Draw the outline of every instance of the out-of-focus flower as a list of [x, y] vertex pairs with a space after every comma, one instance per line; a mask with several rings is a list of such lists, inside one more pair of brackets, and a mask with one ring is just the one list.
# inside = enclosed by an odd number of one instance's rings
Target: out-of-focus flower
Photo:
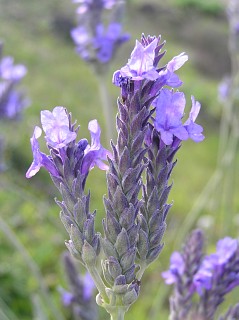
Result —
[[23, 92], [19, 91], [17, 87], [26, 74], [27, 70], [25, 66], [21, 64], [14, 65], [14, 60], [11, 56], [1, 57], [3, 45], [0, 42], [0, 114], [1, 118], [8, 119], [14, 119], [21, 114], [21, 112], [30, 102], [25, 98]]
[[162, 277], [165, 279], [165, 283], [168, 284], [176, 283], [178, 280], [178, 276], [181, 276], [185, 270], [185, 265], [182, 257], [180, 253], [179, 252], [175, 252], [171, 255], [170, 262], [170, 266], [169, 270], [162, 273]]
[[125, 34], [122, 34], [122, 26], [121, 24], [116, 22], [112, 22], [108, 27], [107, 32], [105, 29], [103, 24], [99, 24], [96, 29], [96, 35], [94, 39], [93, 40], [93, 44], [97, 52], [97, 56], [98, 60], [102, 63], [108, 63], [112, 59], [114, 54], [117, 49], [117, 47], [124, 43], [124, 42], [129, 40], [129, 35]]
[[[72, 1], [80, 4], [77, 10], [78, 18], [78, 26], [72, 30], [71, 33], [72, 38], [76, 46], [76, 52], [80, 55], [82, 59], [90, 63], [95, 66], [98, 72], [102, 71], [103, 69], [99, 67], [102, 63], [104, 65], [109, 63], [113, 58], [118, 48], [129, 39], [129, 34], [123, 34], [121, 20], [124, 4], [123, 0], [119, 2], [115, 1], [90, 0], [86, 1]], [[105, 19], [103, 19], [103, 14], [107, 13], [107, 24]]]

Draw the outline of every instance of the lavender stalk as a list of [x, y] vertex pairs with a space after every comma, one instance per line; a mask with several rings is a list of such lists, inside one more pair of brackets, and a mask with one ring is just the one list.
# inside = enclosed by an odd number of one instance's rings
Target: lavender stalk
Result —
[[[27, 173], [28, 178], [32, 177], [42, 166], [46, 168], [60, 192], [63, 201], [56, 201], [61, 208], [61, 219], [71, 239], [66, 243], [69, 250], [87, 269], [91, 275], [99, 292], [96, 298], [97, 303], [105, 308], [113, 320], [124, 319], [125, 314], [138, 297], [140, 289], [140, 281], [145, 270], [158, 256], [162, 249], [162, 239], [166, 226], [166, 216], [171, 205], [166, 203], [171, 187], [169, 179], [175, 163], [173, 159], [183, 140], [191, 139], [198, 143], [204, 139], [202, 127], [195, 122], [201, 106], [192, 96], [192, 106], [188, 119], [182, 122], [186, 100], [183, 92], [167, 89], [180, 87], [182, 82], [175, 73], [189, 58], [183, 53], [175, 57], [164, 66], [158, 68], [158, 64], [165, 53], [162, 49], [165, 43], [160, 43], [160, 38], [142, 35], [141, 41], [137, 41], [128, 63], [114, 74], [113, 83], [121, 88], [121, 96], [118, 100], [117, 128], [118, 136], [116, 143], [111, 142], [112, 154], [100, 145], [100, 129], [96, 120], [89, 122], [92, 141], [90, 146], [85, 139], [75, 142], [78, 130], [71, 121], [71, 117], [63, 107], [57, 107], [51, 112], [46, 110], [41, 112], [41, 121], [50, 155], [41, 154], [37, 140], [42, 132], [40, 128], [36, 127], [31, 141], [34, 160]], [[107, 172], [108, 195], [104, 197], [106, 216], [103, 220], [104, 237], [94, 231], [95, 212], [91, 213], [89, 209], [90, 195], [85, 193], [85, 184], [89, 171], [96, 165]], [[100, 259], [103, 275], [97, 266]], [[101, 248], [104, 252], [104, 257], [100, 258]], [[109, 166], [102, 161], [108, 159]]]
[[61, 209], [60, 217], [71, 239], [65, 243], [73, 256], [86, 266], [91, 274], [101, 295], [107, 299], [105, 292], [105, 286], [96, 268], [96, 261], [100, 251], [99, 233], [95, 233], [94, 226], [95, 212], [91, 213], [89, 209], [90, 194], [84, 194], [85, 182], [89, 171], [96, 165], [104, 170], [109, 167], [101, 160], [106, 160], [107, 155], [111, 156], [109, 152], [100, 145], [100, 128], [96, 120], [92, 120], [89, 124], [89, 129], [91, 133], [92, 142], [90, 146], [86, 139], [82, 139], [76, 143], [76, 138], [79, 127], [75, 129], [75, 124], [72, 124], [70, 116], [63, 107], [57, 107], [51, 112], [47, 110], [41, 112], [41, 121], [50, 154], [48, 156], [40, 151], [37, 139], [41, 136], [42, 131], [39, 127], [35, 127], [34, 133], [31, 139], [32, 148], [34, 159], [26, 175], [29, 178], [36, 174], [42, 166], [49, 172], [51, 177], [61, 194], [63, 201], [56, 201]]

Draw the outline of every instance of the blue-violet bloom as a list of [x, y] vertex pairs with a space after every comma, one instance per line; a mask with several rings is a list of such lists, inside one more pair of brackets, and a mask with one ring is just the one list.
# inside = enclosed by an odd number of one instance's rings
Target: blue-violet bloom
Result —
[[141, 80], [143, 79], [156, 80], [159, 76], [155, 66], [154, 67], [155, 52], [158, 42], [158, 40], [156, 37], [151, 43], [144, 47], [140, 41], [136, 40], [136, 44], [134, 49], [131, 54], [131, 57], [126, 65], [120, 69], [120, 73], [122, 77], [128, 77], [134, 80]]
[[178, 280], [178, 276], [180, 276], [183, 274], [185, 267], [185, 265], [182, 256], [179, 252], [175, 252], [171, 255], [170, 262], [170, 268], [168, 271], [162, 272], [162, 276], [165, 280], [165, 283], [168, 284], [176, 283]]
[[12, 57], [8, 56], [3, 58], [2, 59], [0, 62], [0, 78], [5, 79], [3, 80], [18, 81], [20, 80], [26, 75], [27, 71], [27, 70], [25, 66], [21, 64], [15, 65], [14, 64], [14, 60]]
[[40, 127], [36, 126], [34, 130], [33, 135], [30, 140], [32, 149], [33, 157], [33, 161], [31, 165], [26, 174], [26, 178], [30, 178], [33, 176], [39, 171], [42, 166], [46, 168], [53, 176], [58, 176], [58, 173], [53, 163], [48, 156], [41, 152], [40, 149], [39, 144], [37, 139], [41, 136], [42, 132], [42, 130]]
[[195, 100], [195, 99], [192, 95], [191, 99], [192, 103], [192, 107], [189, 115], [189, 119], [184, 123], [184, 125], [188, 133], [190, 139], [191, 139], [196, 142], [200, 142], [204, 139], [204, 135], [202, 134], [203, 130], [203, 127], [195, 123], [195, 121], [199, 113], [201, 106], [199, 102]]
[[44, 132], [45, 131], [46, 135], [45, 137], [47, 142], [51, 147], [60, 149], [66, 146], [72, 141], [76, 139], [76, 133], [72, 131], [70, 131], [69, 124], [69, 119], [64, 107], [55, 107], [52, 112], [51, 112], [47, 110], [41, 111], [41, 121]]
[[173, 141], [173, 137], [176, 136], [179, 140], [184, 140], [188, 139], [188, 133], [186, 129], [183, 125], [181, 120], [183, 116], [186, 102], [184, 92], [173, 92], [173, 90], [166, 89], [162, 89], [159, 96], [154, 103], [156, 110], [155, 127], [157, 131], [161, 133], [161, 140], [167, 145], [171, 145]]
[[102, 161], [107, 160], [107, 157], [112, 158], [112, 156], [111, 152], [101, 146], [100, 139], [101, 132], [100, 127], [96, 119], [89, 122], [88, 128], [91, 134], [91, 145], [88, 145], [85, 150], [84, 153], [85, 154], [82, 166], [82, 173], [85, 173], [92, 169], [95, 165], [99, 167], [102, 170], [108, 170], [108, 165]]

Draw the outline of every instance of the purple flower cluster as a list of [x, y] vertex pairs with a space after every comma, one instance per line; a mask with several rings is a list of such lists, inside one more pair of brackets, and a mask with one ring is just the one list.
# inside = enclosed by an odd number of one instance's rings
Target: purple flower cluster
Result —
[[26, 74], [27, 70], [25, 66], [20, 64], [18, 65], [14, 65], [14, 60], [12, 57], [8, 56], [3, 57], [2, 54], [3, 45], [0, 42], [0, 118], [15, 119], [27, 105], [28, 103], [27, 99], [24, 97], [23, 93], [17, 90], [17, 86], [18, 86], [20, 82]]
[[[123, 2], [98, 0], [90, 0], [88, 1], [73, 1], [81, 3], [77, 11], [78, 17], [78, 26], [71, 31], [71, 35], [76, 45], [76, 52], [86, 61], [96, 65], [105, 64], [109, 63], [112, 59], [118, 47], [123, 43], [129, 39], [129, 35], [122, 33], [122, 26], [119, 18], [123, 9]], [[104, 25], [102, 15], [107, 8], [107, 14], [110, 16], [108, 20], [109, 21], [108, 25]]]
[[79, 127], [75, 127], [76, 124], [71, 122], [71, 116], [64, 107], [54, 107], [52, 112], [45, 110], [41, 112], [41, 121], [47, 146], [50, 154], [48, 155], [40, 151], [38, 140], [42, 133], [42, 129], [36, 125], [31, 141], [33, 156], [33, 161], [26, 174], [26, 178], [32, 178], [43, 166], [49, 173], [54, 183], [61, 193], [62, 198], [62, 202], [58, 201], [57, 202], [61, 209], [61, 219], [70, 236], [70, 240], [66, 244], [72, 255], [79, 259], [84, 265], [89, 259], [85, 252], [91, 251], [93, 261], [100, 251], [100, 247], [99, 234], [95, 233], [94, 226], [95, 212], [91, 213], [89, 208], [90, 194], [85, 195], [84, 191], [86, 179], [91, 169], [95, 166], [98, 166], [105, 171], [108, 167], [103, 161], [107, 160], [107, 157], [111, 157], [111, 153], [107, 150], [103, 148], [100, 142], [100, 128], [97, 121], [93, 120], [89, 122], [89, 130], [91, 134], [91, 144], [89, 145], [86, 139], [81, 139], [77, 142], [76, 140]]
[[[194, 314], [200, 316], [204, 319], [212, 319], [219, 305], [223, 302], [225, 295], [239, 285], [239, 245], [238, 240], [227, 237], [218, 241], [217, 245], [216, 252], [207, 256], [202, 256], [202, 248], [203, 240], [202, 236], [195, 241], [194, 247], [198, 249], [199, 246], [201, 249], [196, 251], [191, 249], [193, 245], [191, 239], [188, 239], [182, 253], [174, 252], [171, 257], [169, 270], [161, 274], [165, 280], [166, 284], [175, 284], [175, 291], [171, 301], [175, 303], [171, 306], [176, 310], [170, 310], [178, 314], [182, 314], [182, 316], [176, 319], [181, 319], [185, 318], [185, 313], [181, 312], [183, 308], [185, 312], [185, 306], [175, 302], [176, 301], [183, 300], [184, 291], [187, 293], [187, 299], [190, 300], [190, 308], [194, 310]], [[189, 256], [184, 253], [189, 250], [194, 251], [197, 258], [193, 262], [189, 260]], [[193, 304], [192, 300], [195, 293], [199, 294], [199, 301], [197, 304]], [[194, 272], [190, 273], [190, 268], [194, 267]], [[196, 231], [192, 234], [198, 233], [200, 231]]]
[[186, 140], [189, 138], [197, 142], [203, 141], [204, 137], [202, 133], [203, 128], [195, 122], [200, 110], [200, 104], [192, 95], [192, 107], [188, 119], [182, 124], [186, 102], [184, 93], [177, 91], [175, 92], [166, 87], [179, 88], [183, 83], [175, 72], [188, 60], [188, 56], [184, 52], [170, 60], [163, 68], [157, 67], [159, 60], [164, 56], [165, 52], [160, 52], [165, 43], [159, 44], [160, 38], [153, 37], [149, 39], [143, 38], [142, 42], [136, 41], [135, 47], [127, 64], [119, 70], [114, 73], [113, 78], [113, 83], [117, 86], [121, 86], [123, 89], [122, 83], [128, 80], [133, 81], [154, 81], [150, 90], [149, 95], [155, 97], [153, 104], [156, 110], [156, 115], [154, 123], [155, 129], [160, 133], [162, 142], [166, 145], [172, 145], [173, 140]]
[[[78, 128], [74, 130], [74, 124], [72, 127], [69, 115], [64, 107], [55, 107], [52, 112], [46, 110], [41, 112], [41, 119], [42, 127], [45, 133], [45, 138], [51, 155], [47, 155], [41, 152], [38, 141], [42, 133], [42, 129], [36, 125], [33, 135], [31, 139], [31, 143], [33, 155], [34, 158], [32, 164], [26, 174], [27, 179], [33, 176], [43, 167], [53, 176], [60, 179], [62, 176], [61, 170], [58, 163], [52, 155], [54, 152], [61, 166], [64, 166], [66, 161], [69, 161], [67, 153], [69, 148], [74, 149], [74, 158], [70, 160], [74, 162], [74, 173], [76, 177], [79, 170], [82, 175], [87, 176], [89, 172], [95, 165], [104, 170], [105, 170], [109, 167], [102, 161], [107, 160], [107, 156], [111, 156], [110, 152], [103, 148], [100, 143], [100, 136], [101, 132], [97, 121], [93, 120], [89, 122], [89, 130], [90, 130], [92, 142], [90, 146], [85, 138], [76, 143], [76, 140]], [[80, 166], [78, 162], [79, 158], [81, 159]]]
[[[128, 63], [114, 74], [112, 82], [121, 88], [121, 96], [118, 100], [118, 113], [116, 119], [118, 136], [116, 143], [111, 142], [112, 155], [100, 145], [100, 129], [96, 120], [89, 122], [92, 142], [90, 146], [84, 138], [76, 143], [76, 136], [78, 129], [71, 124], [71, 118], [63, 107], [56, 107], [53, 112], [43, 111], [41, 115], [41, 121], [50, 155], [45, 155], [40, 151], [38, 142], [42, 129], [36, 127], [31, 141], [34, 159], [26, 177], [32, 177], [43, 165], [50, 173], [53, 181], [62, 194], [63, 202], [57, 202], [61, 209], [61, 219], [70, 237], [66, 244], [72, 255], [82, 262], [92, 276], [99, 292], [97, 303], [105, 308], [112, 315], [117, 315], [121, 318], [138, 297], [140, 289], [140, 281], [146, 268], [158, 257], [163, 247], [162, 239], [166, 228], [166, 218], [171, 205], [166, 203], [172, 186], [169, 182], [172, 171], [176, 163], [174, 157], [180, 147], [183, 140], [191, 139], [198, 142], [203, 140], [202, 127], [195, 123], [201, 106], [192, 96], [192, 108], [187, 120], [182, 122], [186, 102], [184, 94], [173, 90], [183, 84], [176, 72], [189, 58], [183, 53], [175, 57], [164, 66], [157, 67], [165, 52], [161, 50], [165, 44], [160, 42], [160, 38], [142, 35], [141, 41], [137, 41]], [[106, 171], [108, 192], [104, 199], [106, 215], [103, 221], [104, 236], [95, 232], [94, 226], [95, 212], [90, 213], [89, 208], [90, 196], [84, 194], [85, 182], [90, 169], [95, 166]], [[172, 276], [171, 283], [177, 280], [184, 271], [181, 254], [175, 254], [173, 258]], [[98, 271], [98, 259], [100, 259], [102, 270]], [[183, 300], [189, 305], [186, 295]], [[104, 251], [104, 255], [100, 255], [100, 250]], [[96, 3], [90, 0], [87, 4]], [[104, 161], [107, 157], [108, 165]]]

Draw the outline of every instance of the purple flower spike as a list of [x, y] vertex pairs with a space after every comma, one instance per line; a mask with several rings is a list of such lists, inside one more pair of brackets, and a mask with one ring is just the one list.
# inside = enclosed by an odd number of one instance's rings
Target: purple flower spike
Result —
[[45, 131], [46, 135], [45, 137], [47, 142], [51, 147], [56, 148], [62, 148], [66, 146], [72, 141], [76, 139], [76, 133], [72, 131], [70, 131], [69, 124], [69, 119], [64, 107], [55, 107], [52, 112], [45, 110], [41, 112], [41, 121], [44, 132]]
[[58, 173], [54, 165], [50, 159], [43, 153], [41, 153], [39, 146], [38, 140], [37, 139], [41, 136], [42, 132], [42, 130], [40, 127], [36, 126], [34, 130], [34, 132], [32, 138], [30, 139], [32, 148], [33, 157], [33, 161], [31, 165], [26, 174], [26, 178], [30, 178], [36, 174], [40, 169], [43, 165], [53, 176], [58, 176]]
[[88, 128], [91, 134], [91, 146], [87, 146], [84, 152], [85, 154], [82, 166], [82, 172], [83, 174], [87, 174], [94, 166], [98, 166], [101, 170], [108, 170], [108, 165], [103, 162], [103, 160], [107, 160], [107, 155], [110, 159], [112, 157], [111, 153], [100, 145], [100, 136], [101, 132], [100, 127], [97, 121], [98, 120], [93, 120], [89, 122]]
[[178, 252], [174, 252], [171, 257], [170, 260], [170, 268], [169, 270], [162, 273], [162, 277], [165, 279], [165, 283], [168, 284], [176, 283], [178, 280], [178, 276], [180, 276], [183, 274], [185, 266], [184, 261], [182, 255]]
[[183, 92], [174, 92], [171, 90], [166, 89], [162, 89], [161, 93], [155, 102], [156, 112], [155, 127], [157, 131], [161, 133], [161, 140], [167, 145], [171, 145], [173, 141], [173, 137], [176, 136], [179, 140], [184, 140], [188, 139], [188, 132], [184, 127], [181, 121], [183, 115], [186, 102], [185, 97]]
[[195, 123], [195, 121], [199, 113], [201, 106], [199, 102], [195, 100], [196, 99], [192, 96], [191, 98], [192, 102], [192, 107], [189, 115], [189, 119], [186, 121], [184, 125], [188, 133], [189, 137], [190, 138], [196, 142], [200, 142], [204, 139], [204, 135], [202, 134], [203, 130], [202, 126], [199, 125]]
[[158, 39], [156, 37], [152, 42], [145, 47], [140, 42], [136, 40], [136, 45], [134, 49], [131, 54], [131, 58], [128, 61], [127, 65], [121, 68], [120, 71], [122, 77], [129, 77], [133, 79], [131, 80], [143, 80], [141, 79], [156, 80], [159, 76], [159, 75], [154, 65], [155, 51], [156, 48], [158, 43]]

